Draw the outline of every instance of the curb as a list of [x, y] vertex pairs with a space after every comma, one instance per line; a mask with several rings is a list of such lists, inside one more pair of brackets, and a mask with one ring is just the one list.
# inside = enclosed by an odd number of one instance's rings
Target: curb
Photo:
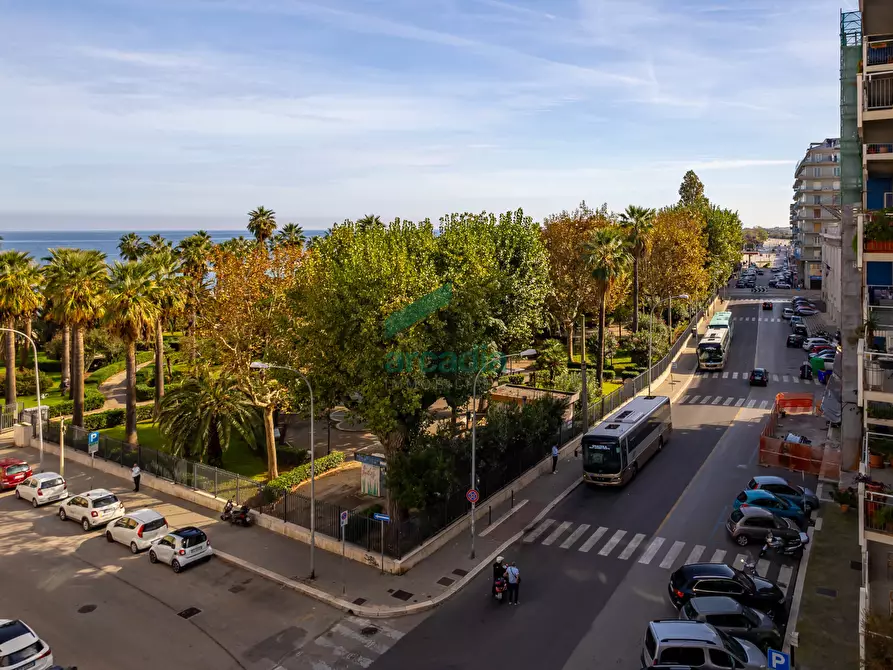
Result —
[[[797, 633], [795, 629], [798, 617], [803, 593], [805, 585], [805, 581], [809, 559], [814, 543], [814, 538], [816, 527], [810, 527], [807, 532], [810, 541], [805, 550], [800, 564], [797, 578], [792, 598], [782, 651], [786, 654], [790, 654], [793, 641], [797, 638]], [[818, 523], [819, 516], [816, 520]]]
[[358, 605], [327, 593], [315, 587], [283, 577], [273, 572], [227, 553], [215, 550], [215, 556], [219, 559], [285, 587], [315, 599], [353, 616], [359, 616], [372, 619], [394, 618], [422, 613], [436, 607], [458, 592], [487, 567], [510, 546], [523, 537], [523, 531], [516, 534], [505, 542], [449, 589], [427, 601], [406, 606], [389, 607], [385, 606], [371, 606]]

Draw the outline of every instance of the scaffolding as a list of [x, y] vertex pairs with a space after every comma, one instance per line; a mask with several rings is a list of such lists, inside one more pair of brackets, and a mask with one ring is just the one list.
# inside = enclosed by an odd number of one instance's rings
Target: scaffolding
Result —
[[862, 150], [858, 130], [858, 110], [857, 77], [862, 56], [862, 24], [860, 12], [841, 12], [840, 88], [840, 142], [841, 204], [860, 208], [862, 204]]

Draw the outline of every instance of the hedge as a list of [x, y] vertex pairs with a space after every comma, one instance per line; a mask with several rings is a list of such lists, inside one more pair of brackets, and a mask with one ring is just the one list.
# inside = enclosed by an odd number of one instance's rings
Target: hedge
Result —
[[[126, 360], [109, 364], [96, 370], [89, 375], [90, 380], [95, 382], [98, 386], [108, 380], [111, 376], [126, 370]], [[145, 351], [136, 353], [135, 359], [137, 365], [151, 361], [154, 357], [154, 351]]]
[[523, 384], [526, 377], [522, 374], [513, 374], [508, 376], [509, 383], [514, 384]]
[[307, 449], [296, 448], [284, 446], [276, 446], [277, 462], [280, 467], [287, 467], [292, 468], [303, 465], [307, 461], [309, 452]]
[[613, 380], [616, 376], [615, 370], [607, 369], [603, 371], [603, 380]]
[[[36, 386], [34, 373], [33, 369], [17, 369], [15, 372], [17, 394], [25, 396], [32, 395], [36, 395]], [[39, 370], [39, 377], [41, 392], [43, 394], [51, 391], [58, 386], [52, 377], [43, 370]], [[5, 370], [0, 373], [0, 385], [5, 388], [6, 379]]]
[[135, 389], [136, 393], [136, 400], [139, 402], [151, 400], [154, 400], [154, 388], [146, 384], [137, 384]]
[[[311, 477], [310, 463], [305, 463], [289, 471], [270, 481], [267, 485], [267, 490], [278, 496], [283, 495]], [[344, 461], [344, 452], [333, 451], [330, 455], [315, 459], [315, 472], [317, 476], [341, 465]]]
[[[104, 406], [106, 399], [104, 395], [97, 390], [90, 388], [85, 389], [84, 402], [84, 411], [92, 411], [100, 409]], [[48, 414], [49, 418], [54, 418], [73, 414], [73, 400], [66, 400], [48, 407]]]
[[[126, 420], [126, 408], [115, 408], [99, 412], [95, 412], [91, 414], [85, 414], [83, 428], [88, 431], [99, 430], [115, 427], [124, 424]], [[137, 421], [139, 422], [153, 419], [153, 414], [154, 406], [148, 405], [143, 406], [137, 406]]]
[[634, 379], [640, 375], [640, 373], [634, 370], [624, 370], [621, 374], [622, 379]]

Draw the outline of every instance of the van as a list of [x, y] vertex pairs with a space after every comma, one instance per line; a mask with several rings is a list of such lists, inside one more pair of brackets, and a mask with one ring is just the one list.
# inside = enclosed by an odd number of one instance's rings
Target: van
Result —
[[753, 643], [721, 633], [712, 625], [694, 621], [674, 619], [653, 621], [648, 624], [641, 656], [642, 665], [648, 667], [659, 664], [694, 667], [713, 670], [733, 668], [752, 669], [763, 669], [767, 667], [767, 658]]

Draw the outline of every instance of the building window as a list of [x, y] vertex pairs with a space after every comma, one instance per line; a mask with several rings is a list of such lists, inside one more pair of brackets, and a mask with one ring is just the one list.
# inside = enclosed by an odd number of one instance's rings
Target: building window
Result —
[[823, 157], [822, 154], [815, 154], [813, 158], [814, 162], [821, 162], [823, 161]]
[[839, 177], [841, 173], [841, 168], [839, 167], [834, 167], [833, 169], [835, 178], [836, 177]]
[[811, 204], [817, 205], [821, 204], [821, 196], [819, 195], [813, 195], [813, 203]]
[[821, 190], [822, 186], [821, 182], [819, 181], [815, 181], [813, 185], [813, 190]]
[[832, 205], [839, 205], [840, 203], [840, 196], [836, 195], [832, 195]]
[[822, 172], [820, 167], [814, 167], [813, 170], [813, 176], [817, 178], [822, 176]]
[[817, 208], [813, 209], [813, 218], [817, 219], [822, 217], [821, 216], [821, 210], [820, 208]]
[[833, 190], [839, 191], [840, 189], [840, 181], [834, 181], [833, 184]]

